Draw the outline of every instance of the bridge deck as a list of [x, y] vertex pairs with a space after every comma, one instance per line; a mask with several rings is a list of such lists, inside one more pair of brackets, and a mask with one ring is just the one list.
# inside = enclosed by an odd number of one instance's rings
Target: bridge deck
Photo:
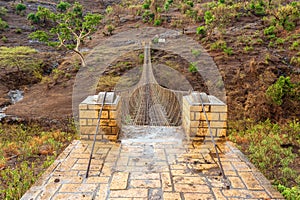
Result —
[[242, 153], [229, 142], [218, 141], [218, 145], [222, 151], [221, 158], [225, 172], [231, 183], [231, 188], [227, 190], [222, 182], [211, 142], [189, 141], [184, 138], [180, 127], [158, 127], [147, 129], [140, 127], [126, 127], [127, 132], [120, 143], [97, 143], [92, 164], [89, 178], [84, 178], [92, 142], [75, 141], [67, 148], [29, 191], [23, 196], [22, 200], [49, 199], [97, 199], [101, 200], [108, 199], [132, 200], [143, 199], [167, 199], [172, 200], [211, 199], [283, 199], [281, 195], [273, 189], [269, 182], [253, 165], [246, 160]]

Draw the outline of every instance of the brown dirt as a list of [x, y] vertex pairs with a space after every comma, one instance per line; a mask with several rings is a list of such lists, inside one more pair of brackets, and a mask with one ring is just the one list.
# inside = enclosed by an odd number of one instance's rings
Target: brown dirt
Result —
[[[252, 118], [258, 120], [263, 120], [269, 118], [279, 121], [299, 117], [299, 109], [294, 110], [295, 106], [291, 108], [287, 105], [282, 107], [275, 107], [266, 100], [265, 93], [266, 89], [281, 75], [291, 75], [295, 81], [299, 80], [299, 74], [295, 74], [292, 67], [287, 64], [287, 62], [295, 52], [285, 50], [289, 47], [277, 48], [272, 48], [268, 47], [268, 40], [263, 36], [262, 31], [265, 26], [261, 18], [251, 16], [249, 17], [242, 17], [231, 24], [226, 30], [222, 37], [217, 33], [213, 34], [209, 39], [202, 40], [201, 44], [207, 49], [219, 68], [224, 80], [228, 98], [227, 101], [229, 108], [229, 119], [235, 119]], [[25, 88], [25, 97], [23, 101], [8, 108], [7, 113], [21, 117], [29, 118], [44, 117], [56, 119], [71, 115], [71, 96], [75, 73], [69, 80], [63, 80], [65, 83], [56, 84], [49, 89], [42, 83], [32, 85], [24, 84], [19, 85], [20, 88]], [[23, 16], [16, 14], [13, 10], [13, 1], [0, 1], [0, 6], [5, 6], [9, 11], [7, 15], [2, 18], [8, 22], [10, 29], [1, 33], [0, 37], [6, 36], [8, 39], [5, 43], [0, 39], [0, 45], [10, 46], [25, 45], [31, 46], [41, 51], [54, 51], [40, 43], [33, 43], [28, 40], [28, 35], [33, 29], [26, 19], [26, 15], [30, 12], [34, 11], [39, 3], [31, 3], [32, 6], [27, 9]], [[253, 36], [257, 30], [261, 32], [260, 37], [264, 40], [260, 43], [254, 43], [252, 51], [245, 52], [243, 49], [245, 45], [242, 41], [237, 38], [242, 35], [254, 39], [260, 38], [257, 36]], [[225, 40], [228, 46], [233, 48], [233, 56], [227, 56], [220, 50], [209, 50], [211, 44], [220, 39]], [[8, 85], [1, 84], [0, 87], [0, 105], [8, 104], [6, 94], [9, 89], [14, 89], [18, 86], [12, 84]], [[115, 33], [130, 29], [130, 27], [143, 26], [148, 26], [139, 21], [133, 20], [123, 24], [116, 28]], [[186, 70], [180, 70], [187, 78], [196, 89], [200, 90], [206, 87], [198, 84], [202, 77], [194, 77]], [[100, 1], [81, 1], [86, 9], [92, 11], [103, 11]], [[101, 29], [93, 36], [93, 40], [86, 42], [84, 47], [91, 48], [105, 38], [102, 33]], [[188, 65], [179, 59], [175, 60], [183, 66]], [[188, 34], [197, 40], [197, 37], [192, 31]], [[164, 27], [170, 28], [170, 24], [164, 23]], [[197, 24], [190, 24], [190, 27], [195, 27]], [[21, 29], [21, 33], [16, 32], [17, 29]], [[42, 1], [45, 4], [52, 1]], [[299, 33], [299, 27], [294, 31]], [[72, 58], [70, 55], [65, 60]], [[52, 58], [53, 62], [58, 58]], [[283, 35], [289, 33], [283, 32]], [[63, 69], [64, 65], [59, 67]], [[63, 52], [60, 52], [64, 56]]]

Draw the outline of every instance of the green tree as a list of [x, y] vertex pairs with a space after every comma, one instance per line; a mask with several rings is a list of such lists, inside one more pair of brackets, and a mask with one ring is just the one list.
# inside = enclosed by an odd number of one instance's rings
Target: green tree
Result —
[[83, 6], [77, 2], [72, 5], [64, 12], [57, 12], [47, 11], [49, 19], [54, 25], [46, 31], [42, 30], [38, 30], [30, 34], [29, 37], [32, 39], [36, 39], [49, 45], [58, 48], [64, 48], [73, 51], [79, 55], [83, 66], [85, 66], [85, 60], [83, 55], [79, 49], [82, 41], [96, 31], [97, 26], [99, 25], [103, 15], [97, 14], [92, 14], [90, 13], [84, 14]]
[[15, 47], [0, 47], [0, 66], [6, 68], [4, 69], [8, 69], [17, 70], [20, 75], [22, 71], [27, 71], [31, 72], [39, 70], [42, 62], [37, 57], [36, 59], [36, 55], [37, 51], [36, 50], [29, 47], [23, 46], [19, 46]]

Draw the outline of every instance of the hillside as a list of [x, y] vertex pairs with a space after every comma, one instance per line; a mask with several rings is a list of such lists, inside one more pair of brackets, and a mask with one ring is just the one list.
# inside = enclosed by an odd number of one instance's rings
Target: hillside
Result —
[[[280, 126], [280, 137], [285, 134], [288, 139], [281, 138], [284, 143], [275, 144], [290, 150], [295, 154], [289, 166], [296, 172], [287, 179], [291, 182], [290, 186], [300, 185], [300, 160], [299, 156], [300, 146], [299, 130], [300, 106], [300, 2], [287, 0], [259, 0], [245, 1], [223, 0], [216, 1], [202, 0], [172, 0], [164, 1], [160, 0], [144, 1], [133, 0], [125, 1], [79, 0], [86, 12], [99, 13], [103, 15], [100, 25], [90, 39], [85, 39], [80, 48], [84, 52], [88, 53], [101, 42], [113, 35], [126, 31], [144, 27], [162, 27], [179, 31], [201, 44], [213, 59], [222, 75], [227, 97], [230, 139], [236, 142], [247, 155], [252, 153], [248, 150], [253, 138], [249, 137], [251, 130], [258, 130], [261, 135], [271, 132], [268, 128], [263, 130], [256, 128], [257, 124], [262, 124], [271, 127], [270, 123]], [[2, 121], [9, 123], [35, 122], [48, 128], [55, 127], [63, 128], [68, 120], [72, 118], [72, 93], [76, 74], [82, 66], [79, 57], [73, 51], [62, 49], [55, 49], [35, 40], [29, 39], [29, 34], [39, 29], [45, 30], [53, 24], [40, 22], [36, 23], [27, 19], [28, 14], [37, 12], [38, 6], [42, 6], [54, 11], [58, 2], [47, 0], [39, 1], [29, 0], [22, 1], [26, 8], [18, 11], [17, 7], [21, 2], [0, 0], [0, 47], [28, 46], [37, 51], [33, 55], [40, 63], [38, 75], [34, 70], [19, 70], [4, 64], [0, 65], [0, 108], [8, 106], [5, 112], [9, 117]], [[98, 90], [111, 90], [123, 74], [139, 65], [139, 51], [124, 55], [107, 67], [98, 85]], [[178, 55], [169, 55], [165, 52], [157, 51], [153, 53], [153, 62], [176, 66], [191, 84], [195, 90], [207, 91], [200, 75], [189, 70], [190, 64]], [[9, 91], [18, 89], [24, 91], [24, 100], [12, 105], [7, 95]], [[296, 129], [287, 129], [293, 122]], [[276, 172], [276, 167], [270, 170]]]

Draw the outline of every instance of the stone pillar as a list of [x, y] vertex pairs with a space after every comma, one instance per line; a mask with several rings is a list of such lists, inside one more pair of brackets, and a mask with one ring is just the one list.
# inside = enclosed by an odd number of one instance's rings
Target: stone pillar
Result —
[[[121, 104], [120, 97], [116, 96], [114, 92], [107, 92], [102, 112], [100, 124], [100, 128], [96, 137], [97, 140], [106, 140], [115, 141], [118, 139], [118, 135], [121, 127], [121, 123], [119, 123], [118, 118]], [[81, 139], [86, 140], [93, 140], [98, 120], [99, 110], [100, 110], [104, 95], [104, 92], [100, 92], [98, 95], [88, 96], [84, 101], [80, 103], [79, 108], [79, 119], [80, 127]]]
[[210, 95], [206, 95], [205, 93], [193, 92], [191, 94], [183, 97], [182, 125], [186, 133], [190, 137], [201, 137], [210, 136], [205, 116], [202, 108], [200, 96], [201, 96], [203, 101], [205, 110], [209, 121], [213, 136], [218, 137], [226, 137], [227, 119], [227, 105], [215, 97]]

